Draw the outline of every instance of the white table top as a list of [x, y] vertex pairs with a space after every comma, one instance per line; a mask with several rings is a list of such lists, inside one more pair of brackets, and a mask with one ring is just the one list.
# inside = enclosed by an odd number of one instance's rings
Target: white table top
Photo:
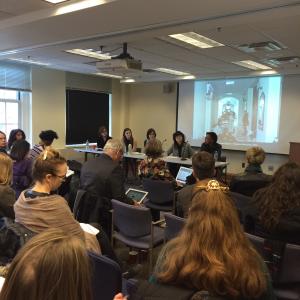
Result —
[[[191, 159], [187, 159], [183, 160], [179, 157], [171, 156], [164, 156], [160, 158], [162, 159], [168, 163], [174, 163], [187, 166], [192, 166], [192, 161]], [[143, 153], [136, 152], [132, 152], [130, 153], [125, 153], [124, 152], [123, 157], [133, 158], [138, 160], [142, 160], [147, 156]], [[79, 152], [85, 153], [100, 154], [104, 152], [101, 150], [91, 149], [79, 148], [75, 148], [74, 151]], [[214, 167], [221, 167], [226, 166], [230, 163], [226, 162], [216, 162]]]

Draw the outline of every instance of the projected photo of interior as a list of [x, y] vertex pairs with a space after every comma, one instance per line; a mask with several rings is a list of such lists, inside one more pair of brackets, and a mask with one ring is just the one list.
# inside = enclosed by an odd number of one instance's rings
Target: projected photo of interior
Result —
[[194, 87], [193, 133], [192, 135], [193, 139], [202, 139], [207, 131], [215, 131], [218, 135], [220, 143], [225, 144], [237, 144], [246, 145], [256, 143], [277, 143], [279, 138], [280, 105], [281, 105], [281, 76], [275, 76], [273, 77], [263, 77], [236, 79], [204, 81], [196, 81]]

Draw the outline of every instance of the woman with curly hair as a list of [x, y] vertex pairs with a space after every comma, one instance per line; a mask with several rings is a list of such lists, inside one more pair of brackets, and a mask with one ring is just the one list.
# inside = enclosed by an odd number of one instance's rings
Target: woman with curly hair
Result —
[[220, 186], [216, 180], [210, 180], [205, 186], [201, 185], [195, 187], [192, 203], [187, 221], [179, 236], [166, 244], [159, 256], [152, 281], [163, 284], [178, 286], [197, 291], [206, 291], [212, 296], [220, 296], [229, 299], [275, 299], [266, 267], [263, 262], [246, 237], [240, 224], [236, 208], [226, 191], [228, 188]]
[[254, 194], [252, 204], [253, 210], [249, 215], [254, 218], [255, 226], [255, 233], [261, 235], [265, 235], [270, 238], [276, 240], [280, 240], [287, 242], [300, 244], [300, 166], [292, 162], [288, 162], [280, 167], [275, 173], [272, 179], [271, 184], [264, 188], [259, 190]]

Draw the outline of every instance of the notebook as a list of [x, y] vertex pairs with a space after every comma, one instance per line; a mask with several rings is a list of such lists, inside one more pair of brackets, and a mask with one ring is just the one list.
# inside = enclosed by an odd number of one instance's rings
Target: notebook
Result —
[[176, 177], [176, 181], [180, 183], [181, 184], [186, 184], [186, 178], [192, 174], [193, 170], [190, 168], [181, 166], [178, 172]]
[[148, 192], [140, 190], [129, 188], [126, 192], [127, 197], [131, 198], [132, 200], [136, 201], [140, 204], [142, 203], [146, 196], [147, 196]]

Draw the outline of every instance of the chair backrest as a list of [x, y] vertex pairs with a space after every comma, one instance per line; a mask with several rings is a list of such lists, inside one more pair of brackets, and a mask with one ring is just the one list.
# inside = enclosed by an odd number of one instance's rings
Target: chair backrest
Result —
[[73, 214], [75, 218], [76, 220], [78, 216], [78, 214], [79, 209], [81, 202], [81, 201], [86, 192], [85, 190], [79, 189], [77, 192], [76, 197], [74, 203], [73, 210]]
[[286, 244], [284, 254], [281, 263], [281, 268], [280, 275], [278, 281], [278, 282], [283, 283], [293, 283], [297, 282], [300, 286], [300, 245], [290, 244]]
[[120, 268], [118, 264], [112, 260], [107, 257], [103, 256], [99, 256], [93, 253], [88, 253], [92, 264], [92, 283], [93, 299], [109, 300], [113, 299], [116, 294], [122, 291], [122, 273]]
[[113, 213], [113, 225], [119, 229], [120, 233], [126, 236], [131, 237], [140, 237], [148, 235], [151, 233], [152, 219], [150, 209], [146, 208], [147, 207], [129, 205], [113, 199], [112, 201]]
[[270, 177], [265, 176], [267, 177], [266, 178], [254, 179], [250, 179], [240, 180], [235, 184], [234, 191], [235, 192], [242, 194], [246, 196], [252, 197], [255, 192], [259, 189], [266, 187], [270, 182]]
[[177, 236], [184, 226], [186, 222], [186, 220], [177, 216], [170, 214], [167, 213], [164, 215], [166, 223], [165, 234], [165, 241], [170, 241], [168, 240], [172, 239]]
[[157, 204], [163, 204], [172, 203], [174, 200], [174, 190], [173, 185], [171, 182], [163, 180], [156, 180], [148, 178], [144, 178], [146, 179], [143, 179], [143, 189], [148, 192], [148, 196], [147, 196], [150, 202]]
[[244, 223], [245, 219], [246, 216], [244, 215], [245, 209], [249, 204], [252, 198], [239, 193], [234, 192], [230, 192], [231, 199], [233, 200], [238, 211], [241, 223]]
[[264, 243], [265, 239], [261, 237], [257, 236], [247, 233], [245, 233], [246, 236], [250, 241], [256, 250], [261, 256], [263, 259], [264, 257]]

